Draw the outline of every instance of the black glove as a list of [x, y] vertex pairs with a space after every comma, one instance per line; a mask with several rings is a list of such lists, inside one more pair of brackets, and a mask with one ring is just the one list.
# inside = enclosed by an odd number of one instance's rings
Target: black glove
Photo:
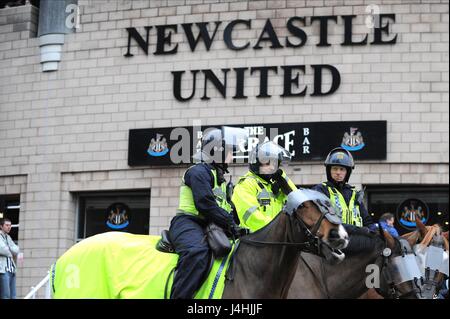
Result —
[[272, 179], [277, 181], [281, 179], [283, 179], [283, 175], [282, 177], [283, 171], [280, 169], [279, 169], [273, 174], [272, 175]]
[[234, 235], [238, 238], [242, 236], [246, 236], [245, 235], [249, 234], [249, 230], [247, 228], [243, 228], [238, 225], [235, 225], [234, 228]]
[[249, 232], [246, 228], [242, 228], [236, 224], [233, 224], [229, 226], [228, 233], [232, 236], [229, 236], [235, 239], [248, 234]]
[[275, 196], [278, 196], [279, 193], [281, 188], [278, 182], [274, 180], [272, 180], [271, 183], [271, 187], [272, 191]]
[[292, 190], [291, 186], [288, 183], [286, 179], [282, 176], [283, 172], [281, 169], [279, 169], [273, 174], [272, 179], [273, 179], [275, 188], [279, 187], [278, 188], [285, 194], [288, 195]]

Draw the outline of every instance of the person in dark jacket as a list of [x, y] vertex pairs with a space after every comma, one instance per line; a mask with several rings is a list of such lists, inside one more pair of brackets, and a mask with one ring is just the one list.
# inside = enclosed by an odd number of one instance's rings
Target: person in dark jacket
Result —
[[344, 148], [339, 147], [330, 151], [325, 161], [325, 165], [327, 176], [327, 181], [313, 187], [313, 189], [322, 193], [329, 197], [332, 204], [336, 211], [336, 214], [341, 217], [342, 224], [349, 235], [350, 239], [348, 246], [342, 251], [346, 253], [355, 254], [364, 251], [371, 251], [374, 247], [374, 242], [363, 235], [372, 231], [377, 231], [378, 225], [374, 223], [363, 203], [364, 193], [356, 190], [356, 188], [348, 183], [353, 170], [355, 167], [352, 154]]
[[185, 172], [180, 189], [180, 201], [176, 216], [171, 221], [169, 232], [170, 238], [179, 257], [171, 294], [171, 299], [191, 299], [201, 284], [201, 280], [207, 271], [210, 253], [210, 249], [205, 238], [205, 228], [209, 223], [213, 223], [220, 227], [232, 236], [238, 236], [238, 227], [233, 218], [231, 204], [227, 201], [226, 186], [224, 174], [228, 173], [227, 166], [233, 159], [233, 152], [248, 141], [248, 132], [243, 129], [228, 127], [223, 127], [219, 129], [214, 129], [206, 132], [202, 140], [202, 149], [193, 157], [198, 163], [191, 167]]
[[[336, 210], [338, 215], [341, 217], [343, 224], [351, 225], [355, 227], [366, 227], [370, 230], [376, 231], [378, 225], [374, 223], [363, 203], [363, 199], [364, 195], [363, 191], [357, 191], [356, 188], [348, 183], [350, 177], [355, 166], [352, 154], [343, 148], [339, 147], [330, 151], [326, 159], [324, 164], [326, 168], [327, 181], [313, 187], [314, 190], [321, 192], [330, 198], [331, 203]], [[351, 229], [351, 227], [346, 227], [346, 229]]]

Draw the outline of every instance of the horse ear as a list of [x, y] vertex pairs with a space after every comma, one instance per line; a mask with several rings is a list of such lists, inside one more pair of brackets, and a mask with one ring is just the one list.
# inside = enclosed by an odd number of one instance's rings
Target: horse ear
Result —
[[389, 248], [393, 251], [395, 248], [395, 239], [391, 236], [389, 232], [385, 230], [383, 230], [385, 238], [386, 238], [387, 244]]
[[448, 253], [449, 249], [449, 245], [448, 234], [449, 232], [447, 231], [442, 233], [445, 249]]
[[417, 215], [415, 217], [416, 225], [421, 235], [422, 239], [426, 236], [427, 232], [427, 228], [426, 227]]
[[413, 231], [415, 232], [412, 232], [405, 234], [401, 236], [402, 238], [406, 239], [410, 246], [412, 247], [417, 243], [419, 236], [419, 232], [417, 231]]

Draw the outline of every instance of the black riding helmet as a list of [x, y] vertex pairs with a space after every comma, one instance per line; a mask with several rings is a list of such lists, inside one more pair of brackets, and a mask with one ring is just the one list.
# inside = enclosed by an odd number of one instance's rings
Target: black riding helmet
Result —
[[331, 166], [341, 166], [347, 168], [347, 173], [344, 181], [347, 183], [354, 168], [354, 161], [352, 156], [350, 152], [343, 148], [339, 147], [330, 151], [326, 159], [324, 164], [326, 168], [327, 180], [333, 182], [331, 175]]

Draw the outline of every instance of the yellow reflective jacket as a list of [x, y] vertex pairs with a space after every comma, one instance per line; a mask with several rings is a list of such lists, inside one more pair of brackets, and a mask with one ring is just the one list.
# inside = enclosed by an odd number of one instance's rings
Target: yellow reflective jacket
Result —
[[[240, 226], [247, 228], [252, 232], [254, 232], [265, 226], [275, 218], [282, 209], [287, 199], [287, 195], [286, 195], [280, 191], [278, 195], [275, 195], [272, 190], [272, 185], [254, 173], [250, 171], [241, 177], [234, 189], [232, 199], [232, 201], [236, 207], [236, 211], [240, 220]], [[288, 183], [293, 190], [298, 189], [295, 185], [287, 176], [285, 172], [281, 175], [286, 179]]]
[[330, 200], [333, 206], [337, 211], [338, 216], [340, 216], [344, 224], [348, 224], [353, 225], [359, 227], [363, 227], [363, 222], [358, 201], [357, 200], [357, 195], [358, 193], [354, 187], [352, 187], [352, 195], [347, 206], [346, 200], [343, 195], [335, 187], [331, 187], [326, 183], [321, 184], [328, 189], [329, 195]]
[[[182, 184], [180, 188], [179, 205], [177, 212], [179, 214], [187, 214], [199, 217], [204, 218], [198, 211], [195, 205], [192, 189], [188, 186], [185, 183], [184, 177], [186, 173], [192, 166], [184, 173], [182, 180]], [[230, 213], [232, 209], [231, 206], [228, 202], [226, 196], [226, 183], [218, 184], [217, 171], [211, 168], [211, 172], [213, 176], [214, 184], [213, 189], [212, 189], [218, 206]]]

